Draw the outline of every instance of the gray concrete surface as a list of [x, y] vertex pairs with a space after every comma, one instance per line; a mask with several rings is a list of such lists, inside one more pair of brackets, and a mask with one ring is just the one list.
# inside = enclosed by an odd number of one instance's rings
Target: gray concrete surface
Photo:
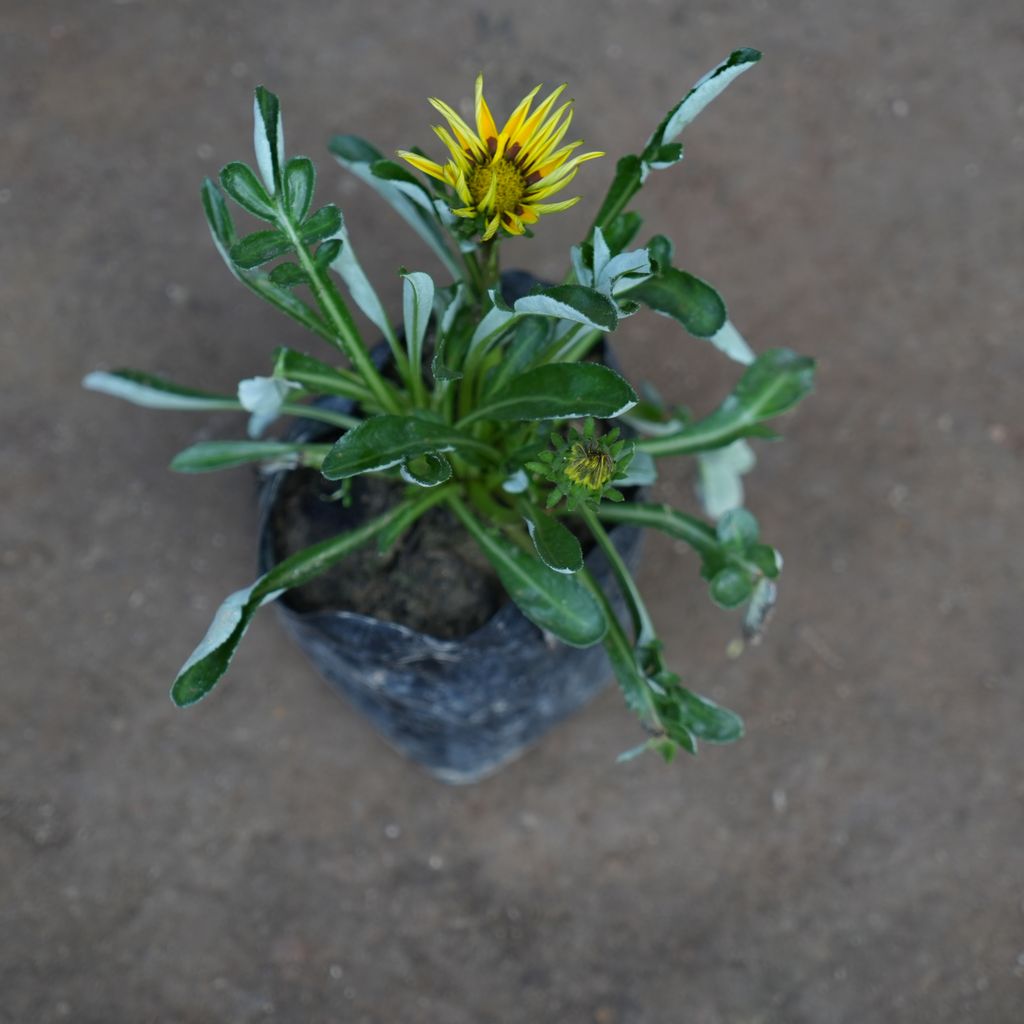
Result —
[[[493, 4], [104, 2], [4, 2], [0, 7], [0, 239], [3, 419], [0, 593], [0, 1020], [4, 1024], [185, 1022], [855, 1024], [878, 1021], [1010, 1024], [1024, 1019], [1024, 765], [1021, 760], [1022, 232], [1024, 165], [1024, 17], [1018, 2], [626, 2]], [[313, 675], [266, 612], [249, 635], [228, 680], [210, 701], [184, 714], [170, 707], [165, 688], [222, 597], [251, 578], [255, 519], [249, 475], [176, 478], [164, 468], [175, 450], [236, 428], [232, 417], [147, 413], [78, 390], [87, 370], [126, 364], [223, 389], [267, 366], [272, 347], [303, 336], [231, 281], [211, 247], [198, 207], [199, 178], [250, 152], [250, 89], [261, 81], [281, 93], [290, 148], [319, 158], [322, 197], [340, 201], [367, 270], [387, 282], [399, 264], [433, 266], [394, 218], [324, 158], [329, 134], [356, 131], [387, 149], [431, 141], [426, 96], [468, 97], [478, 67], [502, 110], [536, 81], [569, 81], [587, 141], [614, 154], [636, 146], [688, 83], [736, 45], [759, 46], [767, 57], [688, 130], [685, 164], [654, 179], [639, 206], [675, 238], [686, 265], [722, 288], [736, 322], [757, 347], [784, 344], [820, 357], [820, 392], [785, 423], [786, 443], [762, 447], [750, 503], [786, 557], [781, 606], [764, 646], [730, 662], [724, 650], [737, 624], [708, 605], [692, 558], [654, 541], [642, 578], [674, 660], [692, 682], [746, 714], [748, 739], [668, 768], [651, 759], [616, 767], [611, 756], [634, 741], [634, 725], [613, 689], [520, 762], [475, 789], [445, 789], [400, 760]], [[636, 317], [620, 347], [628, 365], [703, 410], [716, 402], [732, 371], [659, 319]], [[509, 259], [551, 274], [587, 221], [585, 207], [545, 222], [535, 243], [509, 246]], [[580, 190], [595, 202], [613, 169], [609, 158], [579, 176]], [[683, 467], [663, 482], [665, 497], [691, 502]]]

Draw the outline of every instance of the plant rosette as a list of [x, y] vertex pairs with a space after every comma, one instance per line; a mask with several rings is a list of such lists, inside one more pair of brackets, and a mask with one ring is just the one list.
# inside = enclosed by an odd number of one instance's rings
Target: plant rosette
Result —
[[[340, 164], [376, 191], [433, 250], [445, 276], [401, 270], [403, 329], [393, 328], [377, 291], [360, 266], [340, 210], [331, 203], [313, 210], [316, 169], [306, 156], [287, 157], [278, 98], [260, 86], [254, 100], [255, 169], [235, 161], [202, 186], [202, 203], [215, 245], [236, 279], [326, 344], [325, 358], [280, 348], [266, 375], [242, 380], [234, 396], [192, 389], [132, 369], [90, 373], [84, 386], [151, 408], [248, 412], [247, 438], [196, 443], [173, 458], [171, 468], [187, 474], [257, 463], [268, 474], [300, 466], [320, 473], [343, 507], [361, 482], [385, 479], [398, 495], [388, 507], [272, 564], [250, 585], [229, 595], [172, 685], [171, 699], [182, 708], [203, 699], [222, 678], [257, 609], [325, 573], [363, 547], [374, 545], [386, 558], [436, 509], [444, 509], [476, 544], [507, 594], [510, 609], [539, 637], [606, 658], [646, 736], [626, 757], [651, 749], [671, 761], [680, 750], [696, 754], [698, 742], [729, 743], [744, 733], [740, 716], [687, 689], [665, 662], [661, 642], [626, 558], [611, 535], [618, 528], [653, 528], [695, 549], [712, 600], [726, 609], [745, 607], [743, 632], [757, 637], [775, 600], [781, 560], [743, 504], [741, 477], [754, 463], [748, 439], [778, 437], [769, 425], [813, 388], [814, 361], [784, 348], [755, 353], [728, 319], [723, 301], [710, 285], [675, 264], [672, 242], [661, 233], [630, 249], [643, 221], [629, 205], [650, 174], [682, 160], [681, 132], [727, 85], [761, 58], [756, 50], [741, 48], [699, 80], [665, 116], [639, 153], [623, 156], [584, 240], [570, 250], [563, 281], [515, 295], [502, 285], [500, 251], [504, 238], [531, 234], [539, 220], [579, 202], [562, 196], [584, 163], [604, 155], [565, 141], [573, 114], [559, 87], [537, 103], [540, 86], [524, 98], [500, 129], [476, 81], [473, 127], [440, 99], [430, 100], [446, 123], [433, 128], [447, 155], [441, 164], [415, 148], [390, 161], [362, 138], [337, 135], [328, 146]], [[646, 306], [741, 365], [737, 384], [712, 413], [698, 420], [631, 382], [593, 355], [624, 320]], [[705, 517], [642, 500], [622, 501], [623, 490], [655, 485], [659, 459], [695, 456]], [[286, 416], [320, 424], [333, 435], [319, 441], [307, 431], [267, 438], [269, 425]], [[390, 369], [374, 358], [352, 311], [354, 306], [384, 338]], [[225, 197], [268, 226], [239, 236]], [[530, 691], [527, 703], [552, 703], [542, 683]], [[439, 648], [433, 652], [434, 686], [445, 677]], [[411, 698], [437, 703], [429, 685]]]

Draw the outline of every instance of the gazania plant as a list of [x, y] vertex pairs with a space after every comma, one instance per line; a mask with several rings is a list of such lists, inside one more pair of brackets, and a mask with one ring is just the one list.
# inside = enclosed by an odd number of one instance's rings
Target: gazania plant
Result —
[[[571, 208], [580, 198], [566, 193], [585, 164], [604, 155], [567, 140], [573, 114], [560, 86], [538, 102], [540, 87], [530, 92], [499, 127], [477, 78], [472, 124], [439, 98], [430, 101], [446, 124], [433, 127], [442, 150], [402, 149], [392, 161], [357, 136], [337, 136], [329, 145], [337, 161], [382, 196], [435, 253], [442, 272], [400, 271], [403, 323], [396, 329], [358, 260], [340, 210], [331, 203], [314, 210], [315, 168], [310, 158], [286, 155], [279, 99], [261, 86], [255, 91], [255, 169], [235, 161], [202, 185], [202, 203], [215, 244], [235, 279], [306, 328], [325, 349], [318, 355], [281, 347], [264, 375], [241, 381], [236, 395], [209, 393], [132, 370], [91, 373], [84, 386], [142, 405], [165, 409], [240, 410], [249, 413], [248, 437], [194, 444], [175, 457], [171, 468], [188, 474], [258, 463], [268, 468], [314, 467], [346, 503], [357, 476], [387, 477], [395, 483], [395, 504], [355, 528], [291, 555], [223, 603], [209, 630], [173, 682], [172, 699], [181, 707], [205, 697], [225, 672], [257, 609], [369, 544], [389, 552], [430, 508], [444, 505], [479, 546], [513, 603], [549, 637], [580, 648], [602, 643], [627, 701], [645, 730], [641, 744], [623, 756], [654, 749], [670, 761], [680, 749], [695, 754], [698, 742], [727, 743], [743, 735], [739, 716], [686, 688], [666, 662], [653, 619], [611, 534], [620, 523], [662, 531], [695, 549], [711, 600], [728, 610], [746, 606], [742, 629], [756, 637], [774, 601], [782, 560], [743, 505], [740, 478], [754, 460], [746, 439], [776, 437], [768, 424], [812, 389], [813, 361], [786, 349], [752, 350], [733, 326], [715, 289], [675, 263], [672, 242], [662, 233], [635, 244], [643, 222], [629, 205], [650, 174], [682, 160], [681, 132], [708, 103], [761, 56], [742, 48], [699, 80], [665, 116], [639, 153], [622, 156], [587, 233], [569, 254], [562, 281], [512, 293], [499, 261], [503, 238], [532, 235], [544, 217]], [[644, 306], [669, 319], [666, 330], [686, 332], [738, 363], [736, 385], [711, 414], [699, 419], [622, 377], [605, 339]], [[703, 516], [648, 501], [660, 459], [695, 456]], [[324, 422], [334, 433], [326, 444], [265, 437], [273, 421], [287, 416]], [[267, 226], [239, 236], [227, 199]], [[611, 569], [602, 585], [592, 570], [595, 557]], [[352, 309], [359, 310], [373, 331], [361, 330]]]

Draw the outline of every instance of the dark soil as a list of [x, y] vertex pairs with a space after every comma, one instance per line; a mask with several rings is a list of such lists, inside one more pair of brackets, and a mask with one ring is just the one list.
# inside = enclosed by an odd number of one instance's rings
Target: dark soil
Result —
[[[285, 596], [286, 604], [299, 611], [334, 609], [351, 611], [407, 626], [425, 634], [445, 639], [456, 639], [476, 631], [508, 600], [498, 578], [480, 550], [447, 508], [436, 507], [424, 514], [387, 553], [381, 554], [371, 542], [313, 580]], [[313, 470], [303, 469], [288, 474], [282, 484], [272, 515], [277, 561], [305, 547], [334, 536], [388, 509], [400, 495], [404, 485], [387, 479], [360, 477], [353, 482], [350, 505], [331, 498], [338, 488]]]

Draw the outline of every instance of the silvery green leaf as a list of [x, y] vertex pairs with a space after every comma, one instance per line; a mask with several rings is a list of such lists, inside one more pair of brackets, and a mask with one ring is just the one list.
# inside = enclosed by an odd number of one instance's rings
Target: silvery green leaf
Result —
[[230, 252], [236, 243], [235, 231], [227, 206], [216, 185], [207, 177], [202, 184], [201, 197], [205, 215], [217, 250], [233, 275], [249, 289], [304, 326], [332, 344], [337, 344], [332, 330], [318, 315], [288, 289], [271, 281], [267, 275], [258, 271], [241, 269], [231, 258]]
[[258, 438], [270, 424], [280, 415], [281, 409], [290, 390], [300, 389], [300, 385], [279, 378], [256, 377], [240, 381], [238, 387], [238, 398], [242, 408], [251, 413], [248, 429], [249, 438]]
[[278, 97], [260, 85], [254, 92], [254, 146], [257, 164], [265, 184], [272, 195], [277, 195], [281, 189], [282, 163], [284, 156], [284, 145], [283, 126]]
[[330, 449], [330, 445], [318, 445], [249, 440], [245, 441], [221, 441], [199, 442], [177, 454], [170, 463], [170, 468], [176, 472], [189, 473], [207, 472], [236, 467], [249, 463], [275, 460], [289, 467], [300, 465], [318, 467]]
[[593, 285], [593, 272], [586, 264], [584, 258], [582, 246], [573, 246], [570, 250], [570, 260], [574, 275], [577, 282], [588, 287]]
[[179, 707], [190, 705], [205, 697], [226, 671], [251, 620], [260, 606], [273, 600], [285, 590], [300, 586], [342, 559], [375, 536], [406, 509], [406, 503], [399, 503], [383, 515], [353, 530], [314, 545], [286, 558], [248, 588], [233, 593], [222, 604], [204, 638], [180, 670], [171, 691], [172, 701]]
[[516, 314], [530, 314], [554, 317], [574, 323], [579, 323], [604, 332], [613, 331], [617, 325], [618, 315], [615, 305], [610, 299], [591, 288], [580, 285], [560, 285], [523, 297], [515, 302], [513, 307]]
[[406, 196], [422, 209], [430, 214], [436, 214], [434, 199], [418, 178], [405, 167], [393, 161], [385, 159], [376, 160], [371, 166], [370, 170], [374, 177], [390, 183], [397, 191]]
[[419, 374], [421, 370], [423, 344], [433, 307], [435, 288], [430, 276], [422, 272], [403, 273], [403, 317], [406, 343], [413, 374]]
[[397, 345], [397, 338], [384, 308], [376, 292], [357, 259], [343, 219], [334, 237], [341, 241], [341, 248], [329, 265], [339, 275], [346, 285], [356, 305], [393, 345]]
[[657, 470], [655, 461], [649, 454], [637, 450], [634, 454], [624, 477], [615, 479], [615, 487], [644, 487], [653, 485], [657, 479]]
[[748, 365], [754, 362], [755, 354], [748, 344], [732, 323], [727, 319], [723, 326], [708, 339], [711, 343], [728, 357], [741, 364]]
[[506, 493], [515, 494], [519, 494], [525, 492], [529, 485], [529, 478], [523, 469], [518, 469], [502, 482], [502, 488]]
[[743, 624], [743, 634], [749, 641], [756, 643], [760, 641], [772, 610], [777, 600], [778, 589], [776, 584], [770, 579], [763, 577], [755, 584], [754, 592], [746, 611]]
[[236, 410], [240, 408], [239, 402], [233, 396], [210, 393], [180, 386], [153, 375], [131, 370], [117, 370], [108, 372], [96, 371], [90, 373], [81, 381], [84, 388], [117, 397], [139, 406], [155, 409], [178, 410]]
[[515, 312], [509, 308], [496, 290], [492, 290], [488, 292], [491, 302], [491, 307], [478, 324], [470, 340], [469, 349], [471, 351], [493, 339], [497, 334], [508, 326], [516, 317]]
[[760, 354], [746, 370], [733, 391], [714, 412], [701, 420], [688, 424], [675, 434], [640, 440], [639, 446], [654, 456], [683, 454], [720, 448], [742, 437], [755, 436], [777, 436], [762, 423], [790, 409], [813, 389], [815, 361], [787, 349], [772, 349]]
[[449, 250], [439, 224], [432, 210], [429, 214], [395, 186], [394, 182], [373, 174], [373, 166], [382, 160], [382, 155], [370, 144], [355, 135], [334, 136], [328, 147], [341, 165], [376, 190], [431, 247], [455, 279], [462, 279], [463, 272]]
[[707, 515], [716, 521], [732, 510], [742, 508], [744, 500], [744, 490], [741, 477], [752, 469], [756, 463], [756, 456], [749, 444], [741, 439], [727, 446], [698, 454], [699, 468], [698, 496]]
[[282, 347], [277, 350], [273, 374], [277, 378], [296, 383], [317, 392], [349, 398], [359, 402], [368, 396], [365, 387], [351, 371], [340, 371], [313, 357]]
[[736, 78], [761, 58], [761, 52], [750, 48], [742, 48], [731, 53], [727, 59], [700, 78], [683, 98], [667, 115], [651, 137], [644, 152], [644, 157], [653, 167], [670, 155], [663, 147], [674, 140], [689, 123]]
[[603, 233], [600, 227], [595, 227], [592, 239], [593, 254], [592, 261], [592, 279], [600, 291], [598, 282], [602, 279], [606, 267], [611, 257], [611, 254]]

